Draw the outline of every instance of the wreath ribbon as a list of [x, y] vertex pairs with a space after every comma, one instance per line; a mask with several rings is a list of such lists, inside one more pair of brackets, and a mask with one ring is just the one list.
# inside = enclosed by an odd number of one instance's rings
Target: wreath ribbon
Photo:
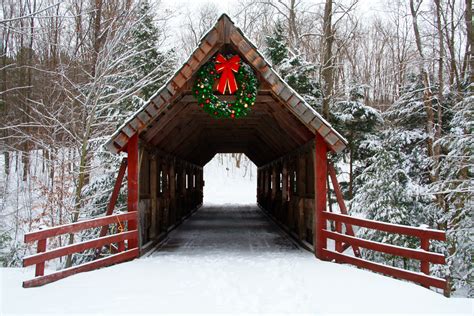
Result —
[[216, 59], [215, 68], [218, 73], [221, 73], [221, 76], [217, 86], [217, 90], [223, 94], [224, 94], [227, 89], [229, 90], [229, 94], [234, 94], [238, 88], [236, 79], [233, 72], [237, 73], [239, 69], [240, 65], [240, 58], [237, 54], [227, 60], [222, 54], [217, 54]]

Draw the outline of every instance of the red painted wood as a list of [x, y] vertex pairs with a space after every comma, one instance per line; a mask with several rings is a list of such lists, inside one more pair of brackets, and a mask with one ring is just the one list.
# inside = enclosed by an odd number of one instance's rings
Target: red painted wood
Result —
[[26, 257], [23, 260], [23, 267], [29, 266], [35, 264], [43, 263], [48, 260], [74, 253], [81, 252], [88, 249], [100, 247], [107, 244], [119, 242], [124, 240], [128, 240], [132, 239], [137, 238], [137, 231], [136, 230], [132, 231], [129, 231], [113, 235], [102, 237], [95, 239], [79, 243], [58, 248]]
[[[336, 173], [333, 165], [332, 164], [328, 164], [328, 169], [331, 180], [336, 196], [336, 197], [341, 213], [345, 215], [348, 215], [348, 213], [339, 184], [337, 180]], [[345, 224], [347, 233], [348, 235], [355, 236], [354, 231], [352, 225], [348, 224]], [[353, 248], [354, 254], [358, 257], [360, 257], [360, 250], [357, 246], [352, 246]], [[337, 226], [337, 221], [336, 224]]]
[[444, 255], [420, 250], [405, 248], [397, 246], [376, 242], [363, 239], [325, 230], [323, 233], [326, 237], [340, 242], [344, 242], [348, 244], [354, 244], [364, 248], [408, 258], [441, 264], [446, 264]]
[[446, 240], [446, 235], [444, 231], [428, 229], [419, 228], [402, 225], [393, 224], [376, 221], [365, 219], [352, 217], [347, 215], [325, 212], [322, 214], [327, 220], [341, 221], [341, 222], [358, 226], [394, 233], [408, 235], [417, 237], [437, 240], [444, 241]]
[[[105, 215], [107, 216], [112, 214], [116, 204], [116, 202], [118, 198], [125, 173], [127, 166], [127, 159], [123, 158], [121, 163], [117, 177], [112, 193], [111, 197], [106, 210], [106, 214]], [[107, 232], [108, 226], [103, 226], [100, 232], [100, 237], [101, 237], [105, 236], [106, 232]]]
[[403, 279], [415, 282], [425, 286], [431, 286], [442, 289], [446, 287], [447, 282], [443, 279], [431, 276], [428, 276], [424, 274], [405, 270], [380, 264], [368, 261], [363, 259], [345, 255], [325, 249], [323, 251], [323, 255], [329, 259], [332, 259], [337, 261], [346, 263], [387, 275], [397, 278]]
[[56, 281], [63, 278], [82, 272], [85, 272], [97, 269], [103, 267], [133, 259], [139, 256], [139, 248], [135, 248], [127, 251], [100, 259], [76, 266], [44, 276], [41, 276], [34, 279], [23, 282], [23, 287], [26, 288], [39, 286]]
[[[120, 191], [120, 190], [126, 170], [127, 166], [127, 158], [124, 157], [122, 160], [114, 187], [112, 193], [111, 197], [108, 204], [105, 215], [107, 216], [112, 214], [116, 204]], [[108, 225], [102, 227], [100, 232], [99, 237], [102, 237], [106, 235], [108, 229]], [[97, 249], [95, 254], [97, 259], [100, 255], [100, 253], [101, 249]]]
[[326, 210], [327, 184], [326, 180], [327, 178], [327, 146], [322, 136], [317, 132], [315, 140], [314, 169], [314, 180], [315, 182], [314, 187], [315, 195], [314, 234], [314, 242], [315, 256], [320, 259], [325, 259], [323, 249], [327, 248], [327, 241], [323, 234], [323, 230], [325, 230], [327, 225], [323, 214]]
[[25, 243], [31, 242], [52, 237], [59, 235], [81, 231], [90, 228], [98, 227], [121, 221], [136, 221], [137, 213], [123, 213], [125, 214], [120, 214], [101, 217], [82, 221], [70, 224], [67, 224], [33, 232], [25, 234], [24, 239]]
[[[335, 250], [340, 253], [344, 252], [343, 251], [343, 246], [341, 241], [339, 240], [335, 240]], [[342, 223], [340, 222], [336, 222], [335, 227], [336, 225], [336, 232], [341, 233], [342, 233]], [[326, 230], [325, 232], [327, 232]]]
[[[46, 251], [46, 244], [47, 240], [45, 239], [40, 239], [42, 240], [38, 240], [37, 248], [37, 252], [38, 254], [43, 253]], [[45, 268], [44, 262], [40, 262], [42, 263], [38, 263], [35, 268], [35, 276], [43, 276], [44, 274], [44, 266]]]
[[[139, 192], [138, 188], [139, 168], [139, 162], [138, 139], [138, 134], [134, 134], [129, 140], [127, 145], [128, 161], [128, 176], [127, 180], [128, 184], [128, 212], [138, 214], [138, 210]], [[137, 224], [137, 220], [130, 220], [128, 223], [128, 230], [136, 230], [138, 225]], [[138, 240], [132, 240], [128, 242], [128, 249], [137, 248], [138, 244]]]
[[[421, 272], [427, 275], [430, 275], [430, 263], [428, 262], [438, 263], [431, 260], [426, 260], [426, 259], [421, 261], [420, 268]], [[429, 246], [430, 244], [429, 239], [425, 238], [421, 238], [421, 248], [422, 248], [424, 252], [429, 252]], [[442, 262], [443, 264], [446, 262]]]

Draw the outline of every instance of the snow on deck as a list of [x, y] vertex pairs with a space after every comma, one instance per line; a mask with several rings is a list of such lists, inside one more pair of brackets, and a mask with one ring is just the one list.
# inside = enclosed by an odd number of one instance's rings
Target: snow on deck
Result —
[[0, 269], [1, 290], [0, 297], [0, 314], [62, 313], [103, 314], [126, 313], [130, 314], [183, 313], [324, 313], [365, 314], [369, 313], [452, 314], [472, 315], [472, 299], [447, 299], [441, 295], [417, 285], [389, 278], [345, 265], [319, 261], [310, 253], [299, 248], [254, 206], [226, 206], [204, 206], [176, 230], [172, 232], [162, 248], [148, 256], [115, 266], [73, 276], [39, 288], [22, 289], [21, 281], [33, 277], [33, 269]]

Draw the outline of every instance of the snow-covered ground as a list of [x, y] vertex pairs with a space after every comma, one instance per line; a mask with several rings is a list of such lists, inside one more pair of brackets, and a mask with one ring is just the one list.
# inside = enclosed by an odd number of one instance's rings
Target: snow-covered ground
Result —
[[204, 191], [204, 203], [208, 205], [211, 204], [243, 204], [256, 203], [256, 197], [257, 169], [255, 165], [249, 161], [247, 157], [243, 156], [241, 162], [241, 167], [237, 168], [234, 159], [230, 158], [230, 155], [216, 155], [204, 168], [204, 178], [205, 182]]
[[[226, 206], [216, 206], [217, 202], [226, 201], [224, 192], [231, 193], [230, 200], [246, 189], [245, 182], [254, 186], [255, 178], [244, 177], [239, 187], [232, 189], [217, 184], [226, 182], [219, 173], [226, 169], [216, 163], [210, 178], [206, 171], [206, 190], [213, 189], [218, 201], [206, 200], [207, 204], [170, 235], [162, 247], [150, 255], [127, 263], [73, 276], [39, 288], [22, 289], [21, 282], [34, 276], [34, 269], [0, 269], [0, 315], [39, 314], [93, 314], [108, 315], [123, 314], [194, 313], [208, 314], [213, 313], [284, 313], [373, 315], [388, 314], [418, 314], [473, 315], [473, 299], [448, 298], [417, 285], [386, 277], [345, 265], [319, 261], [311, 253], [300, 249], [253, 205]], [[256, 198], [253, 190], [251, 195], [246, 195], [248, 199]]]

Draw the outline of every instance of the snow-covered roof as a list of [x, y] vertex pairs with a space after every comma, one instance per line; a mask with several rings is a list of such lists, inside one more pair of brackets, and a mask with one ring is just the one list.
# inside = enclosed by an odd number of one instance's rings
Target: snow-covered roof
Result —
[[291, 113], [305, 125], [314, 134], [318, 133], [322, 136], [333, 151], [340, 152], [346, 147], [347, 141], [315, 110], [295, 91], [281, 78], [255, 46], [232, 21], [227, 15], [223, 14], [216, 23], [201, 39], [200, 43], [188, 59], [175, 73], [148, 101], [120, 126], [105, 144], [108, 150], [115, 153], [125, 150], [127, 144], [130, 137], [145, 130], [149, 125], [158, 120], [161, 112], [179, 97], [182, 89], [200, 67], [221, 47], [226, 44], [231, 44], [237, 51], [261, 76], [271, 88], [271, 92], [289, 109]]

